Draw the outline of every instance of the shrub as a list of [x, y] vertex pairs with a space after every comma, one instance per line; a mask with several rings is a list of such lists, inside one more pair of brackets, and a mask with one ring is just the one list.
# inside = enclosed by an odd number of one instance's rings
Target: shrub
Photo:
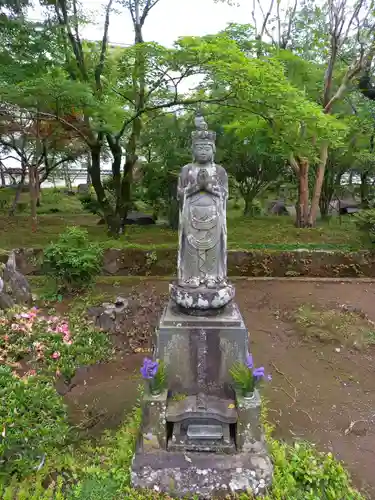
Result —
[[313, 444], [301, 441], [290, 444], [276, 440], [272, 437], [273, 427], [266, 422], [267, 410], [263, 404], [262, 413], [262, 418], [267, 441], [274, 466], [274, 472], [271, 490], [264, 500], [283, 500], [287, 499], [300, 500], [366, 500], [363, 496], [352, 487], [350, 477], [341, 462], [335, 459], [332, 453], [323, 453], [318, 451]]
[[30, 310], [19, 308], [18, 313], [10, 313], [6, 316], [0, 318], [0, 362], [10, 365], [27, 359], [27, 366], [47, 375], [61, 374], [69, 379], [73, 376], [77, 366], [85, 366], [104, 359], [109, 356], [110, 348], [108, 337], [102, 332], [94, 330], [91, 324], [79, 317], [71, 316], [69, 319], [57, 316], [46, 316], [40, 313], [34, 308]]
[[9, 473], [23, 474], [37, 468], [43, 460], [43, 456], [64, 443], [69, 430], [65, 406], [51, 383], [34, 373], [26, 373], [23, 377], [12, 371], [10, 367], [3, 365], [0, 369], [0, 398], [1, 402], [0, 409], [1, 434], [0, 439], [0, 468]]
[[283, 500], [288, 497], [294, 500], [316, 500], [320, 499], [329, 500], [343, 499], [348, 500], [364, 500], [363, 496], [351, 486], [349, 475], [340, 462], [335, 459], [331, 453], [326, 454], [317, 452], [312, 444], [306, 443], [297, 443], [290, 445], [273, 440], [272, 447], [272, 452], [274, 463], [274, 478], [271, 497], [265, 497], [270, 500]]
[[354, 215], [356, 224], [359, 229], [365, 233], [366, 237], [368, 237], [373, 244], [375, 241], [375, 208], [366, 210], [362, 210]]
[[59, 291], [68, 291], [79, 290], [89, 285], [100, 272], [103, 258], [103, 249], [99, 244], [89, 241], [87, 231], [74, 226], [67, 228], [65, 232], [60, 235], [56, 243], [51, 243], [46, 249], [44, 253], [44, 260], [43, 264], [46, 274], [56, 280], [56, 284]]

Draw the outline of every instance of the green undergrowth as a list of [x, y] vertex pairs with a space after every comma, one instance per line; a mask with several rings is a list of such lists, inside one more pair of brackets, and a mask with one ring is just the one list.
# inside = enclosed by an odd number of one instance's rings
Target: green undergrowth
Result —
[[[291, 217], [264, 216], [254, 217], [244, 217], [239, 210], [228, 210], [228, 249], [258, 250], [271, 249], [269, 250], [288, 251], [300, 248], [350, 251], [372, 246], [370, 242], [364, 243], [361, 231], [350, 217], [334, 218], [327, 221], [319, 221], [317, 228], [296, 228]], [[26, 248], [44, 248], [69, 226], [78, 226], [87, 230], [91, 241], [100, 242], [104, 248], [130, 248], [143, 250], [162, 249], [177, 249], [178, 238], [177, 233], [161, 224], [146, 226], [138, 226], [134, 225], [126, 227], [125, 234], [118, 239], [108, 238], [105, 225], [98, 225], [98, 218], [93, 215], [82, 213], [61, 212], [52, 214], [40, 214], [38, 226], [35, 232], [30, 232], [30, 216], [21, 214], [11, 217], [0, 215], [0, 248], [6, 250], [19, 247]]]
[[[138, 491], [130, 488], [130, 467], [141, 417], [140, 407], [138, 405], [119, 430], [113, 433], [107, 432], [99, 441], [86, 441], [75, 447], [71, 445], [58, 454], [51, 453], [47, 456], [43, 467], [39, 472], [35, 472], [21, 482], [15, 479], [3, 478], [0, 484], [0, 497], [4, 500], [44, 500], [48, 499], [61, 500], [121, 500], [125, 499], [134, 500], [167, 500], [169, 496], [150, 491]], [[330, 453], [324, 454], [317, 451], [312, 444], [297, 442], [291, 445], [273, 439], [271, 426], [265, 421], [266, 436], [274, 464], [274, 479], [272, 489], [264, 496], [264, 500], [360, 500], [365, 498], [351, 486], [349, 475], [341, 464]], [[252, 496], [245, 493], [235, 497], [239, 500], [250, 500]]]
[[295, 324], [300, 335], [307, 339], [317, 340], [323, 343], [329, 343], [343, 345], [359, 349], [363, 349], [371, 345], [375, 344], [375, 325], [362, 314], [358, 311], [351, 311], [343, 309], [333, 308], [329, 308], [323, 309], [310, 304], [302, 304], [292, 315], [292, 320]]

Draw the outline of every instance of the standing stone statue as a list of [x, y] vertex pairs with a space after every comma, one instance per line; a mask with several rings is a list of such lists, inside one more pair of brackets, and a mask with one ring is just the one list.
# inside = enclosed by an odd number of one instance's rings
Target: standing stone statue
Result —
[[171, 286], [171, 296], [176, 303], [186, 309], [195, 310], [204, 310], [221, 308], [230, 302], [234, 295], [234, 287], [227, 282], [227, 243], [226, 206], [228, 195], [228, 178], [225, 169], [221, 166], [214, 163], [215, 143], [216, 133], [207, 130], [207, 124], [202, 116], [198, 115], [195, 121], [196, 129], [192, 134], [193, 163], [187, 164], [182, 168], [179, 178], [177, 196], [179, 201], [180, 213], [178, 267], [178, 281]]

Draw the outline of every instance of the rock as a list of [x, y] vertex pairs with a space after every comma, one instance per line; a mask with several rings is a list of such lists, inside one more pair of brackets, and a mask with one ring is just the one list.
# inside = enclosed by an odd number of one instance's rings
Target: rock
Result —
[[155, 224], [155, 222], [154, 218], [150, 215], [145, 214], [140, 212], [129, 212], [126, 219], [125, 220], [123, 225], [151, 225]]
[[114, 303], [105, 302], [100, 306], [94, 307], [90, 307], [87, 312], [87, 315], [93, 319], [97, 327], [101, 328], [105, 331], [110, 332], [115, 332], [119, 327], [121, 323], [126, 317], [126, 311], [129, 307], [129, 303], [128, 299], [121, 297], [117, 297]]
[[121, 313], [126, 309], [129, 307], [129, 300], [121, 297], [117, 297], [115, 303], [116, 310], [116, 314]]
[[14, 302], [11, 296], [4, 292], [4, 283], [2, 279], [0, 277], [0, 310], [4, 311], [13, 307], [14, 306]]
[[96, 307], [91, 307], [87, 310], [87, 314], [89, 317], [93, 317], [95, 318], [99, 316], [104, 312], [104, 308], [100, 306]]
[[64, 189], [63, 191], [63, 195], [64, 194], [68, 196], [75, 196], [76, 194], [76, 192], [72, 190], [66, 189]]
[[77, 192], [79, 195], [86, 194], [90, 192], [90, 187], [87, 183], [85, 184], [79, 184], [77, 187]]
[[289, 213], [284, 202], [280, 200], [275, 200], [277, 201], [271, 201], [267, 210], [269, 214], [276, 215], [289, 215]]
[[30, 286], [27, 280], [23, 274], [16, 270], [16, 255], [14, 251], [12, 251], [4, 268], [3, 275], [4, 284], [5, 292], [7, 292], [11, 295], [14, 302], [18, 304], [27, 305], [31, 305], [32, 301], [32, 295]]

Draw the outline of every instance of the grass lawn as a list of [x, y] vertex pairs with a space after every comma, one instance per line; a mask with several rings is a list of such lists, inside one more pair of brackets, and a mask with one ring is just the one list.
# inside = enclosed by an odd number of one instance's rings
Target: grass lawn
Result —
[[[138, 247], [143, 248], [177, 247], [177, 233], [163, 226], [130, 226], [119, 240], [112, 240], [107, 237], [105, 225], [98, 225], [98, 217], [83, 212], [78, 196], [69, 196], [51, 189], [43, 189], [41, 206], [38, 210], [39, 224], [37, 231], [33, 233], [31, 229], [28, 201], [28, 193], [23, 193], [21, 197], [20, 208], [14, 217], [6, 216], [10, 201], [14, 195], [13, 190], [9, 189], [0, 190], [0, 201], [6, 202], [0, 213], [0, 249], [6, 250], [19, 247], [43, 247], [56, 238], [67, 226], [76, 225], [86, 228], [93, 240], [100, 241], [108, 248]], [[319, 223], [318, 227], [313, 229], [301, 229], [294, 227], [294, 221], [292, 217], [265, 216], [252, 218], [243, 216], [241, 210], [229, 209], [228, 214], [228, 249], [269, 249], [290, 250], [294, 248], [311, 248], [337, 250], [353, 250], [366, 246], [361, 239], [361, 235], [350, 216], [332, 218], [328, 221]]]
[[[270, 249], [289, 250], [295, 248], [310, 248], [338, 250], [358, 249], [365, 246], [361, 239], [361, 235], [350, 218], [342, 218], [342, 225], [338, 220], [334, 219], [313, 229], [301, 229], [294, 227], [292, 218], [283, 217], [272, 217], [244, 218], [239, 212], [231, 212], [228, 217], [228, 249], [259, 249], [266, 248]], [[80, 214], [44, 214], [39, 216], [39, 225], [36, 233], [31, 231], [30, 219], [28, 215], [18, 215], [14, 217], [0, 216], [0, 249], [6, 250], [19, 247], [43, 247], [56, 238], [67, 226], [76, 225], [86, 228], [93, 240], [100, 241], [108, 248], [138, 247], [142, 248], [159, 247], [173, 247], [177, 245], [177, 233], [162, 226], [132, 226], [128, 227], [125, 234], [118, 240], [112, 240], [107, 237], [105, 226], [97, 224], [98, 218], [93, 215]]]

